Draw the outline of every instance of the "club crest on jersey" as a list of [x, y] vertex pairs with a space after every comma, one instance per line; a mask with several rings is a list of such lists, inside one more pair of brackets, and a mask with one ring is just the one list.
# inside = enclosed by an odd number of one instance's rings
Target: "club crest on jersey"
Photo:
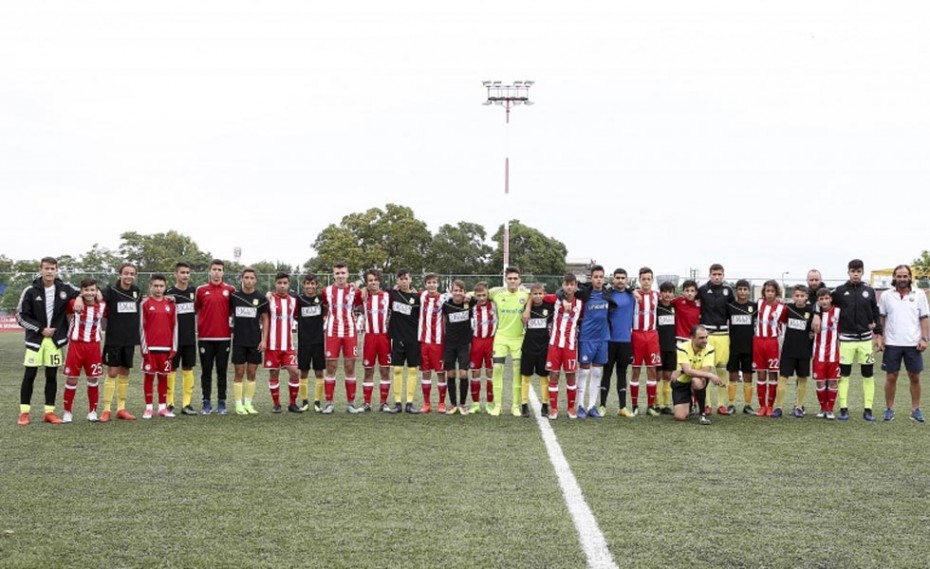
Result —
[[166, 312], [170, 312], [170, 306], [166, 304], [164, 308]]
[[520, 298], [519, 301], [520, 304], [522, 305], [526, 303], [526, 299], [522, 298]]
[[65, 291], [61, 291], [59, 294], [59, 298], [63, 300], [64, 300], [67, 298], [67, 294]]
[[806, 312], [804, 314], [805, 320], [810, 319], [811, 315], [810, 313]]
[[138, 298], [138, 291], [133, 291], [133, 298]]
[[414, 298], [409, 298], [408, 302], [412, 305], [415, 301]]
[[254, 306], [257, 306], [259, 304], [259, 300], [254, 298], [252, 302]]
[[149, 364], [145, 364], [144, 368], [146, 371], [150, 371], [151, 369], [151, 365]]
[[319, 297], [315, 297], [314, 299], [314, 303], [319, 305], [320, 301]]
[[701, 301], [700, 300], [696, 300], [695, 302], [695, 306], [698, 307], [702, 306], [701, 305]]
[[751, 313], [752, 313], [754, 308], [753, 306], [749, 306], [747, 309], [748, 312]]
[[723, 295], [726, 296], [730, 295], [729, 294], [729, 290], [728, 289], [724, 289], [723, 291]]
[[467, 310], [469, 309], [469, 303], [466, 302], [464, 305], [464, 309]]
[[869, 292], [864, 290], [862, 293], [862, 295], [864, 298], [868, 298], [869, 296]]
[[542, 313], [544, 317], [545, 316], [548, 316], [548, 309], [543, 309]]
[[228, 297], [229, 295], [229, 291], [224, 289], [222, 295]]
[[201, 354], [204, 354], [205, 352], [205, 348], [203, 347], [201, 347], [200, 350], [199, 350]]

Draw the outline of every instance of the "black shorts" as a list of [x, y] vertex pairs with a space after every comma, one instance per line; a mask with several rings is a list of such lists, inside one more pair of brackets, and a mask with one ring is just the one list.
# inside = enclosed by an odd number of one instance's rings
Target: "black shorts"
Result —
[[410, 341], [392, 340], [391, 360], [392, 366], [420, 367], [421, 359], [420, 343], [416, 341]]
[[531, 352], [523, 351], [521, 356], [520, 367], [520, 372], [522, 376], [528, 376], [537, 375], [541, 377], [546, 377], [550, 374], [546, 367], [547, 351], [537, 354], [532, 354]]
[[730, 351], [729, 358], [726, 368], [728, 372], [734, 372], [753, 373], [753, 353], [739, 353]]
[[806, 378], [810, 377], [811, 361], [809, 358], [793, 358], [782, 355], [779, 364], [779, 375], [782, 377], [791, 377], [795, 375]]
[[196, 364], [197, 347], [193, 345], [188, 346], [179, 346], [176, 354], [172, 361], [172, 369], [192, 369]]
[[671, 382], [672, 388], [672, 397], [673, 405], [690, 404], [692, 399], [691, 383], [685, 383], [675, 380]]
[[661, 371], [674, 371], [677, 367], [677, 351], [661, 351], [661, 364], [658, 369]]
[[135, 346], [117, 346], [105, 345], [103, 353], [103, 360], [105, 364], [110, 367], [114, 367], [133, 368], [133, 362]]
[[326, 365], [324, 350], [324, 344], [305, 344], [298, 344], [298, 370], [308, 372], [311, 368], [315, 371], [321, 371], [325, 369]]
[[470, 365], [470, 342], [465, 343], [457, 346], [446, 343], [443, 349], [443, 366], [447, 372], [454, 371], [457, 364], [459, 371], [465, 371], [469, 369]]
[[231, 362], [235, 365], [251, 364], [256, 365], [261, 364], [263, 357], [261, 351], [259, 351], [257, 347], [233, 345], [232, 347]]

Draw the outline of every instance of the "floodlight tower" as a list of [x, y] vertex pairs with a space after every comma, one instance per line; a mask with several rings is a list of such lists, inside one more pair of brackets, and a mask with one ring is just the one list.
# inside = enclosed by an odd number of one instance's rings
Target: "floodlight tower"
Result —
[[[509, 195], [509, 129], [509, 120], [511, 108], [520, 105], [530, 105], [534, 104], [529, 98], [529, 90], [535, 82], [531, 80], [515, 81], [509, 85], [503, 85], [501, 81], [482, 81], [487, 91], [487, 97], [483, 105], [487, 106], [494, 105], [503, 106], [505, 110], [505, 168], [504, 191], [505, 195]], [[503, 248], [503, 268], [505, 271], [510, 262], [509, 252], [509, 219], [506, 219], [504, 225]]]

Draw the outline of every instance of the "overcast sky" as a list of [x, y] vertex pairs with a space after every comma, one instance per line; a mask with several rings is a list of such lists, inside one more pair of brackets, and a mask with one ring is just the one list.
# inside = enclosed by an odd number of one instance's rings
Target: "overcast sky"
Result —
[[[116, 249], [121, 231], [180, 231], [217, 256], [231, 258], [234, 246], [243, 248], [242, 261], [277, 260], [299, 264], [314, 254], [309, 245], [322, 228], [348, 214], [393, 202], [409, 206], [434, 231], [445, 222], [476, 221], [492, 232], [507, 218], [517, 218], [566, 243], [570, 256], [634, 270], [645, 263], [661, 273], [705, 272], [712, 261], [725, 263], [728, 275], [798, 279], [813, 265], [840, 279], [850, 258], [862, 257], [868, 270], [910, 261], [927, 247], [930, 194], [930, 5], [925, 2], [780, 1], [582, 2], [514, 1], [332, 2], [125, 2], [7, 2], [0, 9], [0, 184], [7, 202], [0, 252], [15, 259], [86, 252], [95, 242]], [[482, 106], [484, 79], [533, 79], [535, 106], [513, 110], [508, 145], [502, 108]], [[503, 159], [509, 146], [512, 194], [503, 196]]]

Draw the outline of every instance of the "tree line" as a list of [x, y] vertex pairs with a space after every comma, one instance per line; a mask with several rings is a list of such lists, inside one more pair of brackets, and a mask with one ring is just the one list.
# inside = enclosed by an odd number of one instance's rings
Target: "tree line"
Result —
[[[415, 274], [431, 271], [460, 275], [499, 274], [503, 261], [503, 225], [499, 226], [488, 243], [488, 232], [480, 224], [466, 221], [443, 225], [433, 234], [423, 220], [417, 218], [410, 207], [389, 203], [383, 208], [374, 208], [346, 215], [337, 223], [330, 224], [319, 233], [311, 244], [316, 254], [300, 266], [262, 260], [247, 264], [260, 273], [326, 273], [335, 262], [345, 261], [353, 272], [374, 268], [390, 273], [404, 267]], [[194, 273], [206, 272], [214, 255], [200, 248], [192, 238], [173, 230], [162, 233], [146, 234], [130, 231], [121, 234], [119, 244], [114, 250], [95, 243], [89, 251], [76, 255], [71, 252], [48, 252], [58, 259], [60, 272], [73, 281], [86, 275], [115, 277], [118, 265], [129, 261], [142, 273], [160, 272], [171, 273], [177, 260], [189, 262]], [[567, 249], [564, 243], [516, 220], [510, 220], [511, 261], [528, 274], [558, 275], [564, 272]], [[39, 269], [39, 259], [13, 260], [0, 253], [0, 288], [7, 289], [0, 297], [0, 309], [9, 311], [15, 308], [21, 290], [35, 278]], [[248, 265], [221, 256], [228, 275], [237, 274]]]

